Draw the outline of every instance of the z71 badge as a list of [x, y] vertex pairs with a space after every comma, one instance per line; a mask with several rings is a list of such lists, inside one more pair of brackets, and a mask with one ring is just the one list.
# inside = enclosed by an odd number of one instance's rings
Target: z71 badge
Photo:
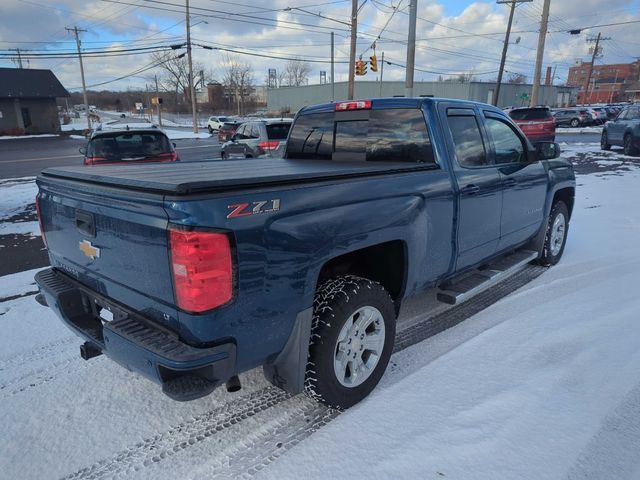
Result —
[[253, 215], [279, 211], [280, 207], [280, 199], [272, 199], [274, 200], [260, 201], [249, 203], [242, 203], [230, 205], [227, 207], [232, 210], [226, 217], [228, 219]]

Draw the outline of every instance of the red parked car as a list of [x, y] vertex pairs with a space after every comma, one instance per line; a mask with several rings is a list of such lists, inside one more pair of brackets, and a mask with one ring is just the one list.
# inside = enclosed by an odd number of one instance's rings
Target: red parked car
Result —
[[527, 138], [534, 144], [541, 141], [555, 141], [556, 121], [548, 107], [523, 107], [507, 110], [508, 114], [520, 128]]
[[94, 132], [87, 146], [79, 149], [84, 156], [84, 164], [89, 166], [98, 165], [130, 163], [167, 162], [179, 161], [179, 157], [175, 151], [174, 146], [165, 133], [155, 128], [147, 129], [111, 130]]
[[218, 134], [218, 139], [220, 143], [228, 142], [236, 132], [241, 123], [235, 122], [225, 122], [219, 127]]

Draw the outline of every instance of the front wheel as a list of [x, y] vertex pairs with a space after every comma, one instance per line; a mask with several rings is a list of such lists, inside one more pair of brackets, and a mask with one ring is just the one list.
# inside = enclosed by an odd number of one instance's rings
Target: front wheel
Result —
[[571, 127], [578, 128], [580, 124], [580, 121], [577, 119], [572, 119], [570, 123]]
[[631, 134], [626, 134], [624, 138], [624, 142], [623, 144], [624, 150], [624, 154], [628, 156], [632, 156], [636, 154], [638, 150], [634, 147]]
[[608, 141], [608, 135], [606, 131], [607, 130], [603, 130], [601, 137], [601, 143], [600, 141], [601, 150], [609, 150], [611, 149], [611, 145]]
[[379, 284], [367, 279], [350, 275], [345, 275], [326, 281], [318, 288], [314, 301], [314, 309], [307, 367], [305, 377], [305, 394], [331, 407], [343, 409], [348, 408], [365, 398], [377, 385], [387, 366], [394, 344], [396, 318], [393, 302], [386, 290]]
[[547, 222], [546, 233], [541, 255], [538, 261], [539, 265], [548, 266], [557, 264], [562, 256], [566, 243], [569, 221], [569, 216], [567, 207], [563, 201], [557, 201], [553, 206]]

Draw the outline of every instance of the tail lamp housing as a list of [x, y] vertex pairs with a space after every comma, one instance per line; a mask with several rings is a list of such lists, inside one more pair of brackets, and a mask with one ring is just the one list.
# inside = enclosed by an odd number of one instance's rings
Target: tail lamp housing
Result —
[[279, 141], [265, 141], [258, 144], [259, 148], [266, 151], [270, 151], [275, 150], [279, 147], [280, 143]]
[[41, 237], [44, 244], [45, 248], [48, 248], [43, 223], [41, 211], [40, 200], [40, 194], [36, 195], [35, 203], [38, 221], [41, 234]]
[[219, 232], [198, 230], [188, 230], [173, 226], [169, 230], [170, 259], [173, 279], [176, 304], [181, 310], [193, 313], [201, 313], [226, 304], [232, 300], [234, 295], [234, 273], [231, 243], [228, 234]]

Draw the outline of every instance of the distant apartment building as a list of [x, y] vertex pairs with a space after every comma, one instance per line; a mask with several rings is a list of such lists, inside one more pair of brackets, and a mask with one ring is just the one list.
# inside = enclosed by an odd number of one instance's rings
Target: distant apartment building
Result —
[[578, 96], [578, 104], [607, 103], [626, 101], [632, 101], [637, 99], [637, 85], [640, 80], [640, 60], [626, 64], [594, 65], [588, 88], [585, 93], [585, 86], [591, 66], [589, 62], [578, 61], [569, 71], [567, 81], [567, 86], [579, 87]]

